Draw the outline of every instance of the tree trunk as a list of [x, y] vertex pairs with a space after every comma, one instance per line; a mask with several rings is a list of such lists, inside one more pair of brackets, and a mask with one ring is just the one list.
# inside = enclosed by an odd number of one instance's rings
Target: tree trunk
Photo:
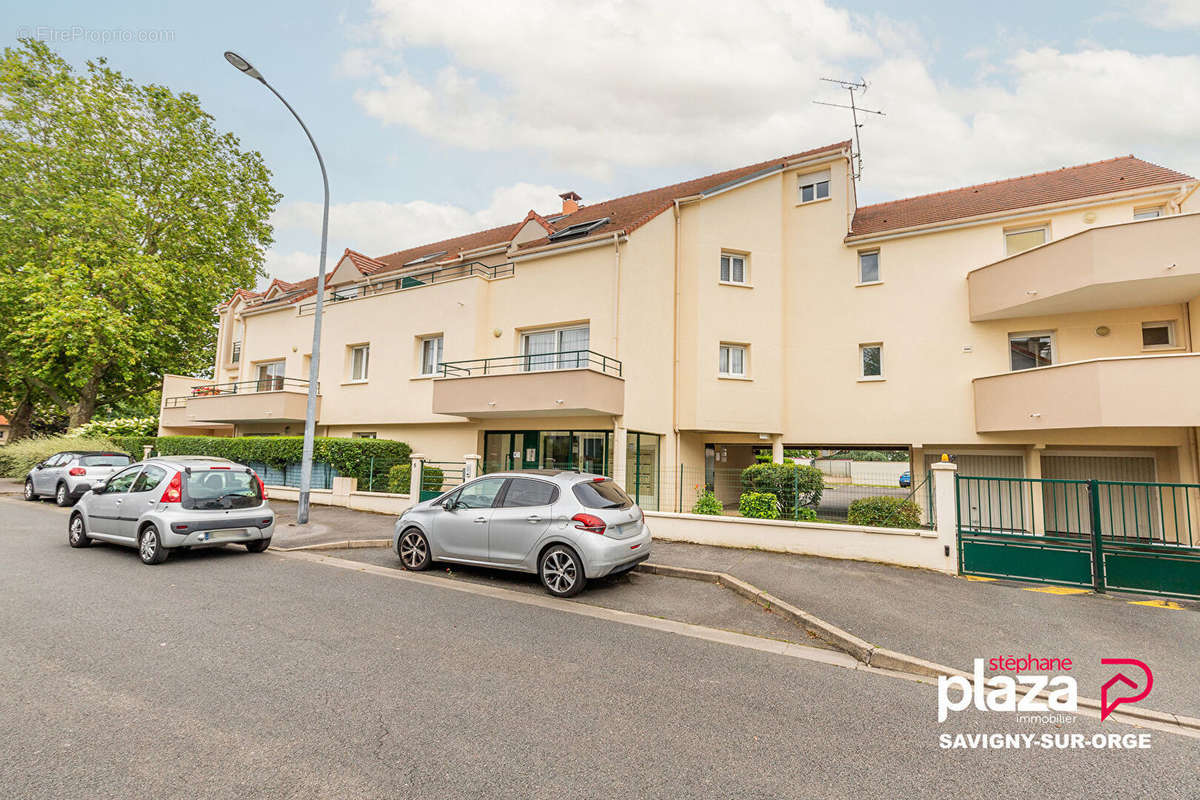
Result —
[[34, 408], [31, 400], [27, 394], [19, 403], [9, 421], [10, 427], [8, 441], [10, 442], [29, 437], [32, 431], [31, 426]]
[[98, 366], [91, 377], [81, 390], [77, 401], [71, 405], [69, 413], [69, 428], [75, 428], [90, 422], [95, 412], [100, 383], [100, 376], [104, 368]]

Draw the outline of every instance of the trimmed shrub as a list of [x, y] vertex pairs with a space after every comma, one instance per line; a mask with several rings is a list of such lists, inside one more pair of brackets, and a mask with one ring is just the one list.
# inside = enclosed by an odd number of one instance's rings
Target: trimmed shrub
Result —
[[847, 522], [852, 524], [879, 527], [902, 528], [919, 528], [921, 523], [921, 510], [915, 502], [904, 498], [888, 496], [874, 496], [855, 500], [848, 507]]
[[[386, 488], [379, 490], [401, 494], [409, 494], [411, 487], [411, 462], [407, 463], [396, 464], [387, 470]], [[428, 490], [440, 490], [444, 480], [444, 474], [441, 468], [426, 464], [423, 469], [422, 488]]]
[[68, 436], [101, 437], [135, 436], [142, 437], [156, 435], [158, 428], [158, 417], [137, 417], [135, 418], [122, 418], [107, 420], [94, 420], [68, 432]]
[[[157, 438], [156, 447], [160, 455], [202, 455], [227, 458], [240, 463], [259, 462], [278, 468], [302, 461], [303, 436], [228, 437], [166, 436]], [[381, 473], [384, 463], [407, 462], [411, 452], [410, 446], [403, 442], [381, 439], [317, 437], [314, 441], [313, 462], [329, 463], [339, 476], [356, 477], [361, 488], [370, 485], [373, 462], [376, 473]]]
[[768, 463], [749, 466], [741, 473], [741, 482], [744, 492], [768, 492], [774, 494], [779, 501], [781, 517], [792, 520], [799, 516], [799, 510], [806, 507], [815, 508], [819, 505], [824, 486], [824, 478], [820, 470], [811, 466], [791, 463], [779, 464]]
[[713, 515], [718, 515], [722, 513], [724, 509], [722, 504], [711, 490], [706, 488], [699, 493], [695, 502], [691, 510], [692, 514]]
[[771, 493], [757, 492], [746, 492], [741, 495], [739, 501], [739, 512], [743, 517], [765, 519], [778, 519], [780, 515], [779, 504], [775, 495]]
[[152, 449], [156, 447], [157, 437], [153, 436], [114, 436], [109, 437], [119, 451], [128, 453], [135, 460], [141, 460], [143, 457], [145, 445], [150, 445]]
[[812, 522], [817, 520], [817, 513], [815, 509], [804, 507], [798, 508], [798, 514], [793, 519], [797, 521], [803, 521]]
[[59, 435], [46, 437], [32, 437], [19, 440], [0, 448], [0, 475], [10, 478], [21, 479], [35, 466], [58, 452], [69, 450], [100, 450], [118, 452], [123, 452], [122, 448], [117, 447], [110, 439], [99, 437], [88, 437]]

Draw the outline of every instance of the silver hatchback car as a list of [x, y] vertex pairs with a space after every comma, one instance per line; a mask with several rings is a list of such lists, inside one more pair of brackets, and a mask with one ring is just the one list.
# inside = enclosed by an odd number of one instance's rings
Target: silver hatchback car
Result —
[[86, 493], [71, 514], [67, 533], [71, 547], [87, 547], [95, 540], [136, 547], [144, 564], [158, 564], [164, 562], [172, 549], [239, 543], [252, 552], [263, 552], [270, 544], [276, 517], [267, 502], [267, 493], [261, 480], [252, 469], [225, 459], [193, 456], [156, 458], [134, 464]]
[[627, 571], [650, 557], [651, 535], [641, 510], [614, 480], [603, 476], [560, 470], [530, 470], [489, 474], [407, 509], [395, 523], [393, 544], [405, 570], [426, 570], [434, 560], [477, 565], [538, 574], [545, 588], [554, 596], [569, 597], [580, 593], [588, 580]]
[[121, 469], [130, 465], [132, 460], [127, 454], [107, 451], [64, 451], [54, 455], [34, 467], [26, 476], [24, 484], [24, 498], [31, 501], [46, 496], [52, 496], [60, 507], [72, 506], [95, 484], [102, 482]]

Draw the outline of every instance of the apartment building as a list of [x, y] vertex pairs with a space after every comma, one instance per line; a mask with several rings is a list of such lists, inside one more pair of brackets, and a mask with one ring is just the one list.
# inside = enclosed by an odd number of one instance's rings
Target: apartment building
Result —
[[751, 464], [754, 448], [815, 447], [900, 447], [910, 449], [915, 470], [947, 451], [967, 474], [1197, 482], [1200, 358], [1193, 336], [1200, 311], [1200, 217], [1190, 212], [1196, 179], [1130, 156], [859, 208], [851, 173], [849, 141], [839, 143], [592, 205], [568, 191], [555, 214], [531, 212], [511, 225], [374, 257], [346, 249], [321, 286], [275, 280], [264, 292], [241, 290], [221, 306], [215, 380], [166, 377], [161, 433], [299, 434], [303, 425], [316, 291], [325, 294], [318, 434], [398, 438], [435, 461], [482, 453], [485, 469], [571, 465], [637, 482], [643, 506], [675, 507], [678, 465], [713, 469]]

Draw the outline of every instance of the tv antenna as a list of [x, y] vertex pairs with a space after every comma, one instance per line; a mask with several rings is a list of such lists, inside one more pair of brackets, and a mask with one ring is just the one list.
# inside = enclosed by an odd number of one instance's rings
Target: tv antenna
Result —
[[850, 109], [853, 116], [855, 151], [852, 155], [853, 166], [853, 180], [860, 180], [862, 172], [862, 157], [859, 130], [863, 125], [859, 120], [858, 116], [859, 112], [886, 116], [883, 111], [863, 108], [856, 105], [856, 92], [860, 91], [865, 95], [869, 85], [863, 77], [858, 81], [849, 81], [822, 77], [820, 80], [838, 85], [848, 91], [850, 100], [849, 105], [814, 100], [813, 103], [827, 106]]

